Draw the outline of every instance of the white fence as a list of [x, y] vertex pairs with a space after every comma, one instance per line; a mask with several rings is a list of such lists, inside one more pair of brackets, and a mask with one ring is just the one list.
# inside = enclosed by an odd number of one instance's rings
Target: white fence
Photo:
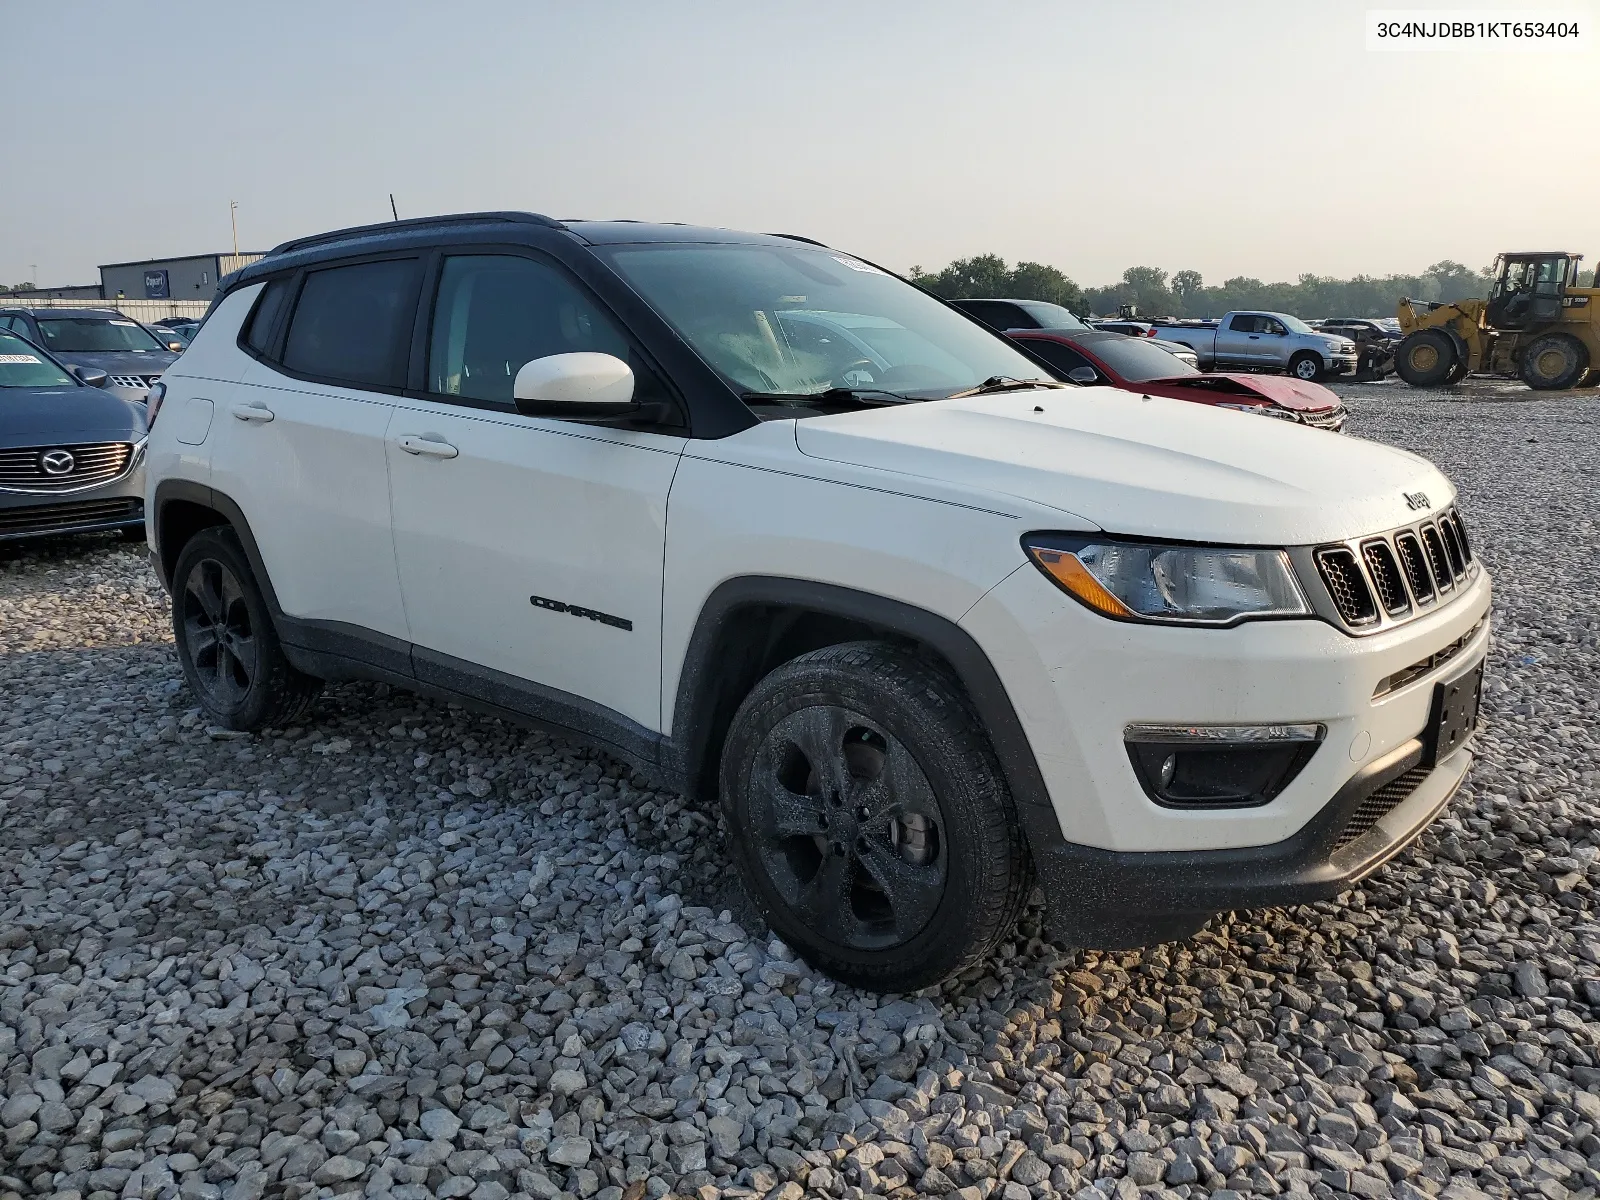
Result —
[[147, 324], [164, 318], [183, 317], [198, 320], [204, 316], [208, 307], [208, 301], [180, 300], [116, 299], [108, 300], [94, 299], [20, 298], [9, 301], [0, 293], [0, 308], [9, 305], [32, 308], [116, 310], [126, 316]]

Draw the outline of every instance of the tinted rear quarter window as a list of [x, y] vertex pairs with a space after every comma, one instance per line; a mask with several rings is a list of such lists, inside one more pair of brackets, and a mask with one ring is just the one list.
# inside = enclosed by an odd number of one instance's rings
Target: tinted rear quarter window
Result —
[[1065, 379], [1070, 371], [1078, 367], [1093, 366], [1088, 359], [1073, 348], [1060, 343], [1037, 338], [1030, 338], [1021, 342], [1027, 349], [1045, 361], [1060, 378]]
[[288, 277], [270, 280], [258, 298], [247, 325], [244, 344], [261, 356], [270, 353], [272, 335], [289, 295], [291, 282]]
[[289, 324], [282, 357], [284, 368], [301, 374], [355, 386], [396, 388], [403, 387], [420, 277], [420, 261], [415, 259], [375, 261], [308, 272]]

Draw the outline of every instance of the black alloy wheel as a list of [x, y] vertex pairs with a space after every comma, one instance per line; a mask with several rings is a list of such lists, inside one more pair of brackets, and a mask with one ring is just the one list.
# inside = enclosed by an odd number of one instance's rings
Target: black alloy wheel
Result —
[[904, 993], [937, 983], [982, 962], [1011, 932], [1033, 883], [1032, 865], [1008, 784], [983, 724], [959, 681], [947, 667], [903, 646], [865, 640], [823, 647], [780, 664], [756, 684], [734, 715], [722, 751], [719, 781], [730, 852], [771, 929], [810, 963], [846, 984]]
[[287, 727], [305, 715], [322, 683], [292, 666], [279, 642], [268, 603], [238, 538], [228, 526], [202, 529], [184, 544], [173, 567], [173, 633], [185, 678], [209, 721], [225, 728], [250, 731]]
[[751, 780], [750, 806], [763, 869], [784, 903], [827, 939], [853, 951], [883, 950], [905, 943], [924, 930], [943, 897], [946, 873], [944, 814], [922, 768], [899, 740], [864, 715], [837, 706], [819, 705], [789, 713], [767, 732]]
[[226, 564], [210, 557], [196, 560], [184, 580], [181, 601], [181, 616], [186, 648], [207, 701], [219, 710], [237, 707], [248, 693], [258, 673], [260, 651], [241, 583]]

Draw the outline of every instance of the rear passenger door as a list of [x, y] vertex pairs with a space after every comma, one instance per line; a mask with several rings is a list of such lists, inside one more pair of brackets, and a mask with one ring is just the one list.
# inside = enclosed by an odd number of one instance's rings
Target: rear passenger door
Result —
[[243, 508], [283, 613], [302, 624], [285, 630], [290, 642], [323, 646], [312, 634], [345, 635], [349, 645], [329, 646], [384, 667], [409, 672], [409, 655], [391, 532], [385, 437], [395, 398], [403, 388], [422, 273], [422, 259], [409, 255], [316, 268], [266, 284], [239, 342], [253, 358], [238, 384], [228, 389], [214, 420], [211, 484]]
[[549, 706], [603, 707], [650, 731], [660, 729], [660, 623], [667, 497], [686, 438], [672, 427], [624, 428], [520, 415], [512, 402], [513, 379], [525, 363], [551, 354], [596, 350], [626, 358], [636, 375], [635, 398], [676, 403], [653, 368], [602, 305], [556, 263], [528, 252], [447, 254], [438, 266], [422, 389], [397, 403], [388, 434], [395, 543], [417, 678], [470, 693], [498, 697], [506, 706], [569, 723], [572, 717]]
[[1262, 338], [1258, 330], [1259, 318], [1253, 314], [1233, 314], [1218, 331], [1216, 341], [1216, 353], [1218, 358], [1229, 362], [1250, 364], [1262, 361], [1265, 355], [1261, 347]]

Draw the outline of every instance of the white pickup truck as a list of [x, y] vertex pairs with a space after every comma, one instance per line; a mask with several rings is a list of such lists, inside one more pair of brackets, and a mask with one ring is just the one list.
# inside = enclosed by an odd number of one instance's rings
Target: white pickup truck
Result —
[[1355, 369], [1358, 359], [1355, 343], [1345, 336], [1319, 332], [1291, 314], [1256, 311], [1232, 311], [1218, 321], [1153, 324], [1150, 336], [1184, 344], [1194, 350], [1203, 369], [1232, 368], [1277, 369], [1307, 380], [1316, 380]]

